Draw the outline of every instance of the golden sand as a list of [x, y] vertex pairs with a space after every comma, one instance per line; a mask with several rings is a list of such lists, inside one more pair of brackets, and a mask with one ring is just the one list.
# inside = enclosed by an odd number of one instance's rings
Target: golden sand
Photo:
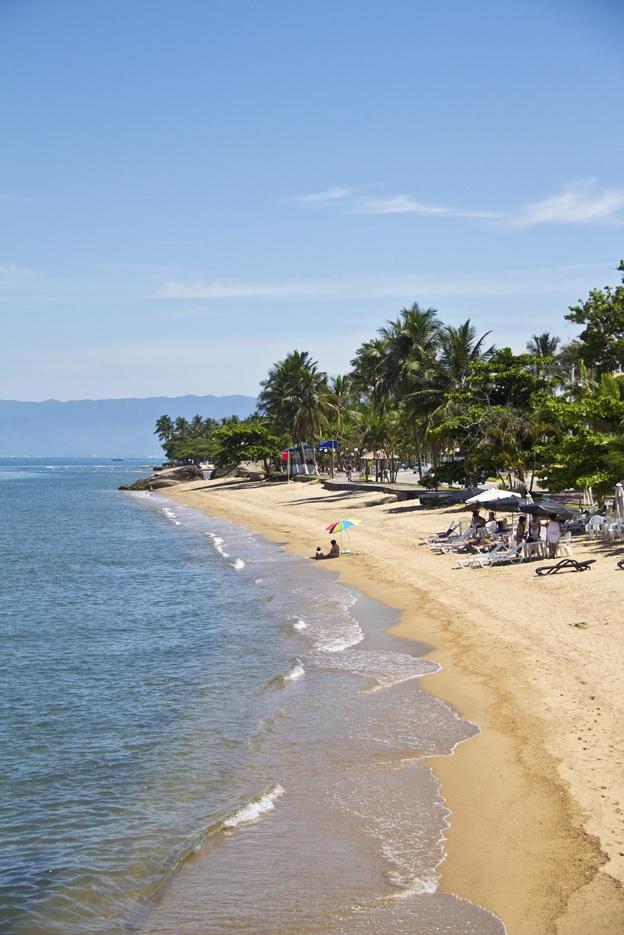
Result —
[[346, 584], [403, 611], [396, 633], [432, 645], [431, 658], [443, 664], [440, 672], [422, 680], [423, 687], [446, 701], [481, 727], [481, 735], [458, 747], [453, 756], [431, 761], [452, 814], [440, 887], [488, 908], [504, 921], [511, 935], [618, 935], [624, 932], [624, 715], [624, 571], [615, 569], [624, 545], [573, 539], [575, 559], [596, 558], [589, 571], [537, 577], [533, 571], [540, 561], [491, 568], [459, 569], [454, 555], [436, 555], [418, 540], [469, 514], [462, 508], [428, 510], [379, 491], [327, 491], [318, 483], [267, 484], [238, 481], [191, 482], [165, 491], [176, 502], [243, 525], [301, 555], [313, 555], [316, 545], [330, 546], [325, 526], [338, 519], [362, 519], [351, 535], [352, 553], [333, 562]]

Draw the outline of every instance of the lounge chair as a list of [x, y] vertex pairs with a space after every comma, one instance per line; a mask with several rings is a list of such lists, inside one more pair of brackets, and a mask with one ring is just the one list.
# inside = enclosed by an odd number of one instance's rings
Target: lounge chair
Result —
[[431, 536], [426, 537], [420, 540], [419, 544], [433, 544], [447, 541], [452, 536], [456, 536], [461, 534], [461, 529], [462, 523], [457, 521], [452, 523], [450, 527], [447, 530], [439, 532]]
[[486, 567], [490, 567], [494, 565], [506, 563], [518, 564], [524, 562], [523, 548], [525, 543], [521, 542], [512, 548], [504, 551], [502, 550], [491, 553], [491, 560], [488, 562]]
[[438, 553], [446, 553], [456, 549], [468, 543], [469, 540], [474, 536], [475, 528], [471, 526], [461, 535], [452, 535], [447, 539], [432, 543], [431, 546], [432, 550]]
[[469, 558], [456, 559], [459, 568], [474, 567], [485, 567], [492, 564], [492, 558], [503, 549], [504, 545], [502, 542], [494, 547], [490, 552], [478, 552]]
[[562, 570], [575, 571], [583, 571], [588, 569], [596, 560], [592, 559], [583, 561], [578, 561], [571, 558], [564, 558], [554, 565], [548, 566], [542, 566], [535, 569], [535, 573], [539, 576], [555, 574]]

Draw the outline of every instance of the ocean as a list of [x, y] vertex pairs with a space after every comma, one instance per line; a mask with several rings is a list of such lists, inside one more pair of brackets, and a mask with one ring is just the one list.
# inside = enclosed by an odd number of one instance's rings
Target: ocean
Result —
[[0, 932], [10, 935], [226, 935], [386, 935], [503, 935], [505, 925], [485, 909], [437, 889], [449, 814], [427, 757], [450, 754], [479, 730], [419, 687], [419, 677], [436, 669], [420, 645], [388, 636], [395, 612], [342, 585], [336, 570], [296, 557], [242, 527], [172, 503], [159, 493], [124, 493], [117, 488], [148, 472], [141, 462], [0, 458], [2, 601], [0, 605], [0, 750]]

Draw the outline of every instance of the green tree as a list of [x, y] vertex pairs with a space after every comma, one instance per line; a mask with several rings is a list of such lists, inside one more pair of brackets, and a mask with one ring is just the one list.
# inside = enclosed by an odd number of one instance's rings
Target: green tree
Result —
[[175, 433], [174, 423], [168, 415], [163, 415], [157, 420], [154, 434], [157, 434], [161, 443], [163, 443], [171, 439]]
[[225, 424], [213, 432], [212, 438], [215, 444], [214, 460], [219, 466], [238, 464], [242, 461], [263, 461], [265, 472], [269, 470], [269, 460], [279, 455], [282, 446], [279, 439], [271, 433], [267, 426], [258, 422], [240, 422], [232, 424]]
[[271, 426], [277, 434], [289, 434], [300, 448], [305, 472], [304, 444], [308, 442], [315, 450], [315, 443], [328, 423], [327, 414], [331, 407], [326, 373], [319, 371], [317, 362], [313, 361], [309, 353], [296, 350], [272, 366], [266, 379], [260, 383], [262, 389], [258, 399], [258, 411], [266, 416]]
[[[570, 306], [570, 314], [565, 315], [566, 320], [586, 326], [579, 336], [579, 340], [582, 345], [582, 358], [587, 365], [596, 367], [599, 373], [620, 371], [624, 370], [624, 285], [613, 288], [608, 286], [603, 290], [598, 289], [590, 291], [589, 299], [575, 306]], [[617, 269], [624, 273], [624, 261], [621, 261]]]

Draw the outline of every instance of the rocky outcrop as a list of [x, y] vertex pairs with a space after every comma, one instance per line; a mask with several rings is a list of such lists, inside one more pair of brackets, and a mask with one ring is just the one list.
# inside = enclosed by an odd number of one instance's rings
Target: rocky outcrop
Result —
[[130, 485], [120, 485], [119, 490], [141, 491], [155, 490], [173, 486], [185, 482], [204, 479], [203, 473], [197, 465], [190, 464], [161, 470], [147, 477], [141, 478]]

